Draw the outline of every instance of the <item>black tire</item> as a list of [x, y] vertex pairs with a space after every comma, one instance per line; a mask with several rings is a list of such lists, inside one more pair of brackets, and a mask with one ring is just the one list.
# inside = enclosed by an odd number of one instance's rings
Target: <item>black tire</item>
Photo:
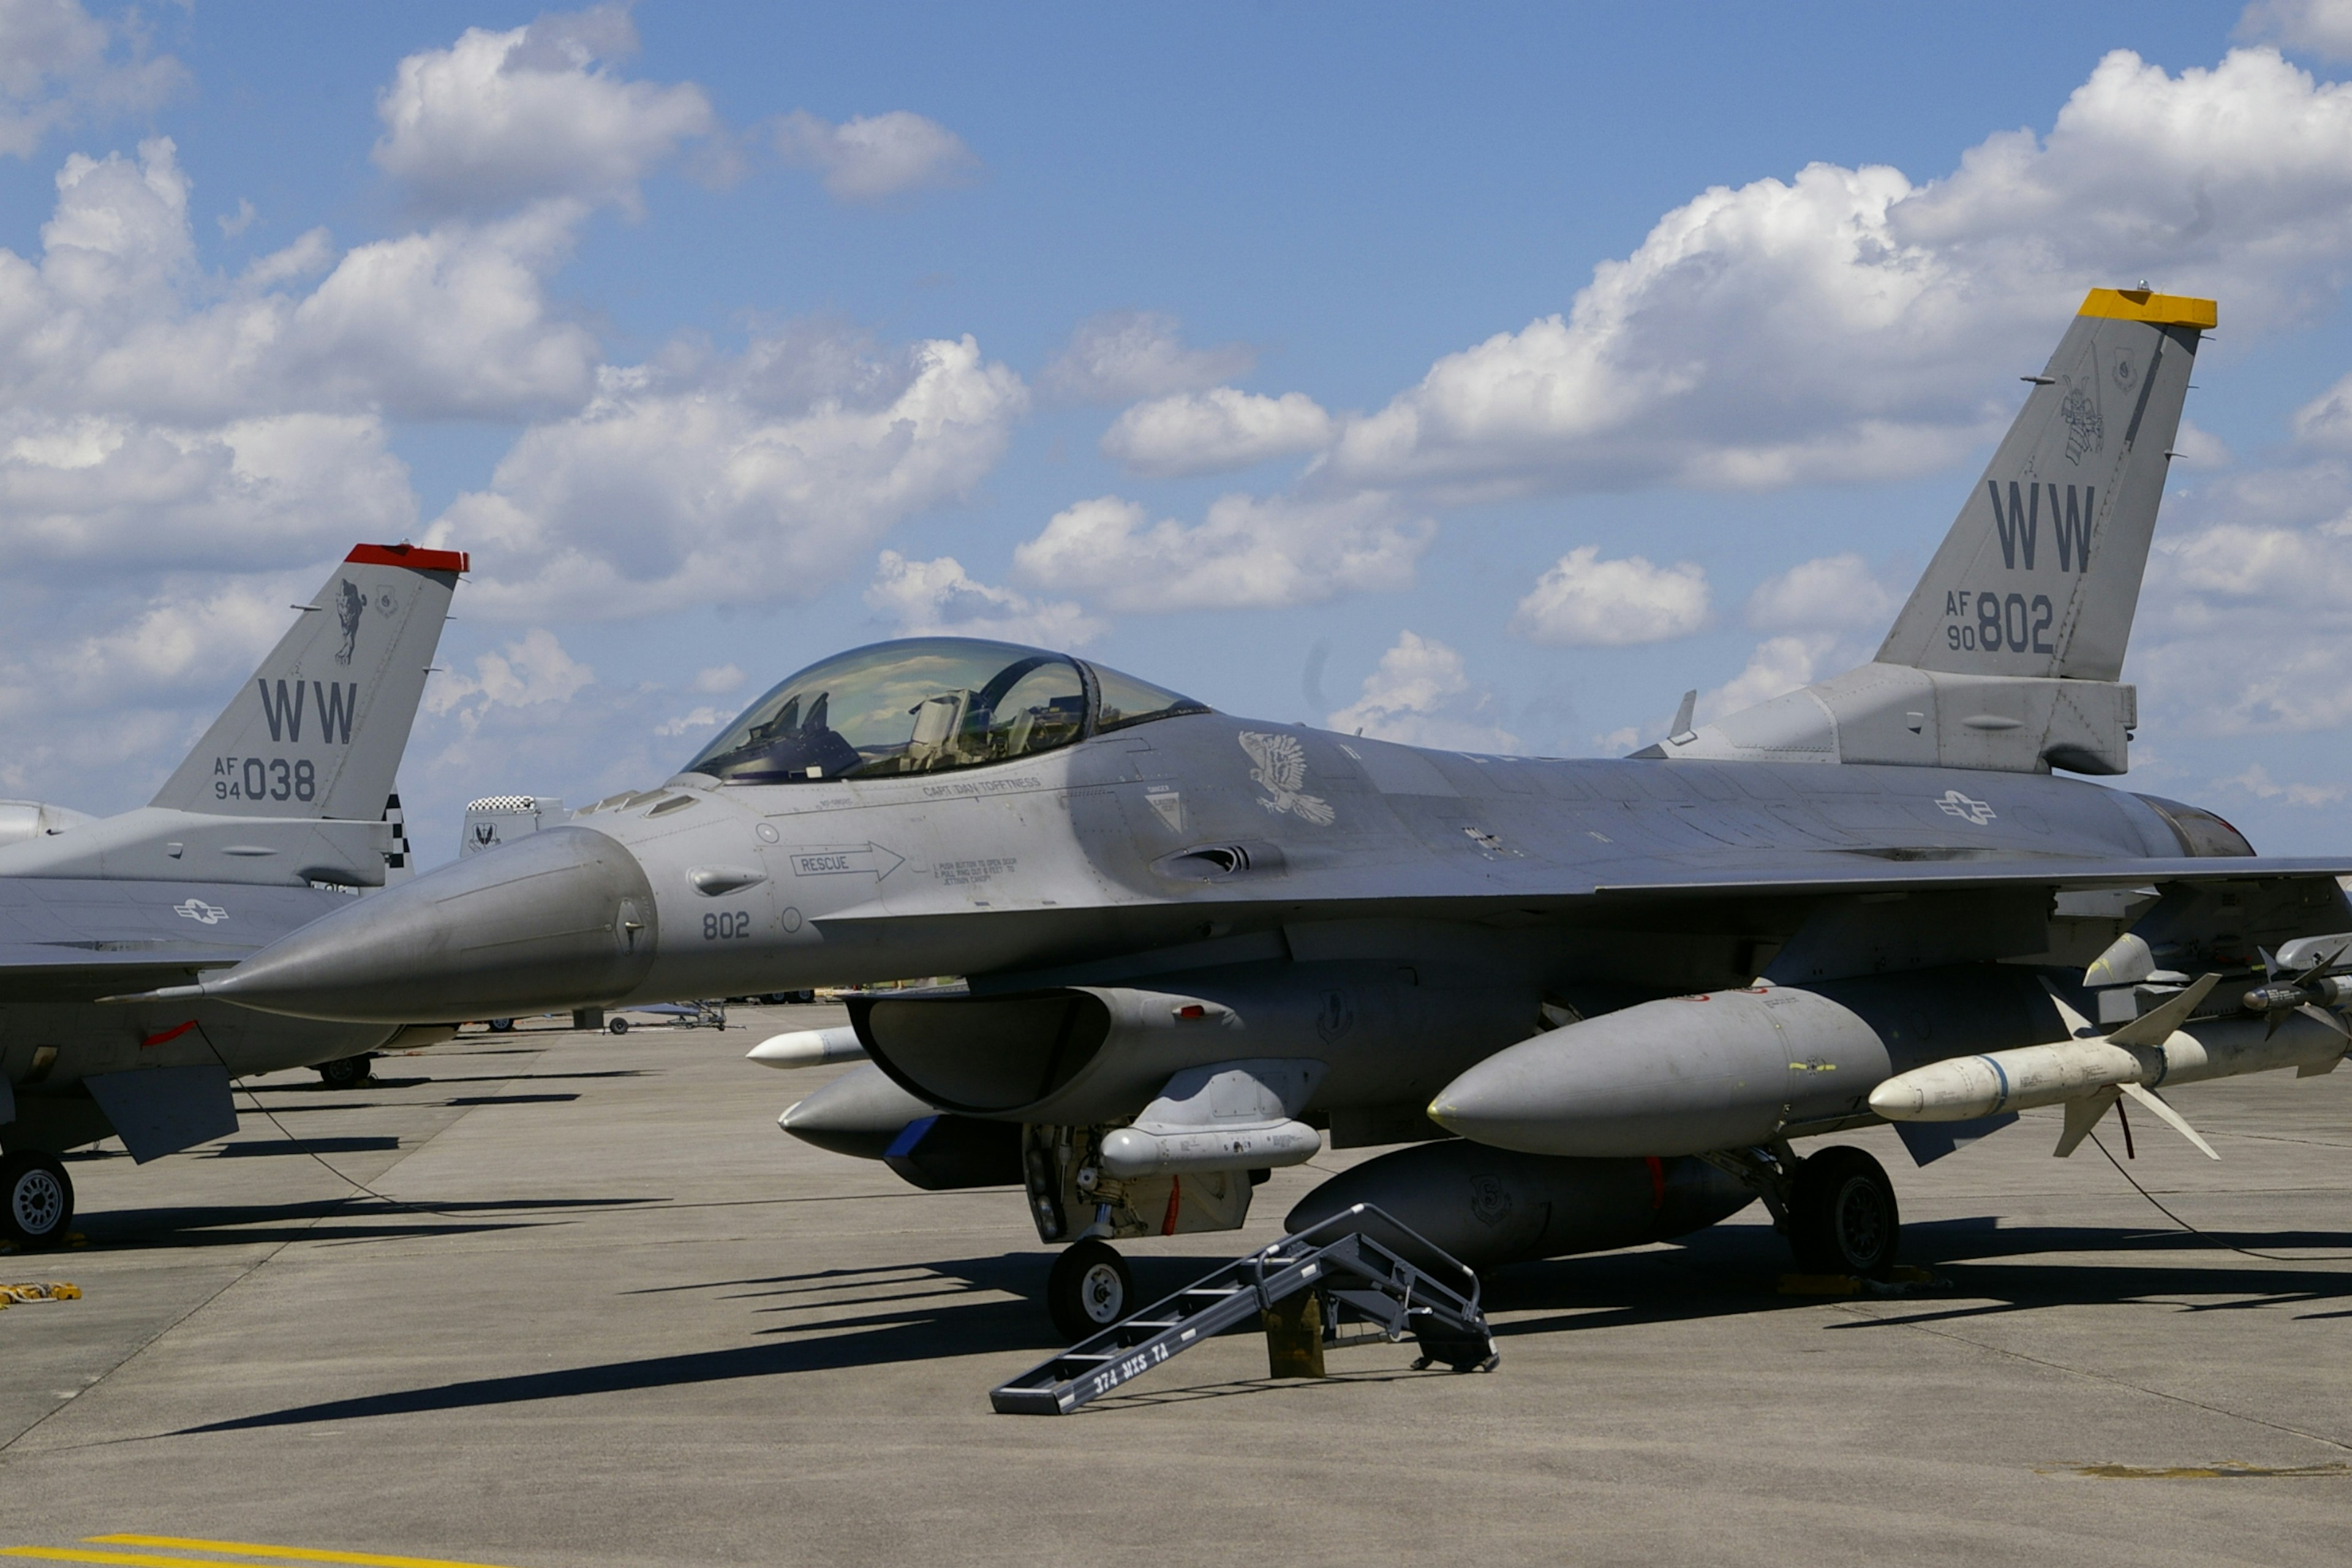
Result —
[[1878, 1162], [1861, 1149], [1836, 1145], [1801, 1161], [1794, 1173], [1790, 1209], [1790, 1239], [1801, 1272], [1884, 1279], [1893, 1268], [1899, 1243], [1899, 1211], [1894, 1185]]
[[362, 1054], [318, 1064], [316, 1069], [323, 1081], [329, 1088], [342, 1089], [355, 1088], [368, 1081], [373, 1076], [372, 1057]]
[[791, 1000], [800, 1005], [812, 1005], [815, 1000], [815, 992], [812, 989], [801, 989], [791, 994]]
[[23, 1151], [0, 1159], [0, 1237], [30, 1249], [61, 1245], [68, 1238], [74, 1210], [74, 1194], [71, 1182], [61, 1163], [52, 1154]]
[[1054, 1325], [1065, 1340], [1073, 1342], [1087, 1338], [1130, 1314], [1135, 1308], [1132, 1279], [1127, 1263], [1115, 1248], [1099, 1239], [1086, 1239], [1070, 1246], [1055, 1259], [1047, 1281], [1047, 1305]]
[[499, 1033], [509, 1032], [513, 1030], [515, 1020], [509, 1017], [487, 1020], [487, 1026], [489, 1031]]
[[629, 1021], [622, 1017], [614, 1017], [608, 1021], [607, 1028], [610, 1033], [615, 1036], [626, 1035], [630, 1027]]

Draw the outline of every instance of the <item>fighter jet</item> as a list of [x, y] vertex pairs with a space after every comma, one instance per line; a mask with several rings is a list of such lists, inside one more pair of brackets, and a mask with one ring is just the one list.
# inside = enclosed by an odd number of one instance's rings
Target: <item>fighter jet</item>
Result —
[[348, 908], [148, 1006], [215, 998], [304, 1017], [390, 1024], [947, 973], [961, 986], [853, 999], [852, 1035], [779, 1042], [784, 1060], [871, 1058], [784, 1113], [786, 1131], [890, 1165], [923, 1187], [1020, 1184], [1042, 1240], [1066, 1244], [1046, 1294], [1066, 1332], [1112, 1322], [1129, 1304], [1118, 1238], [1237, 1227], [1260, 1179], [1324, 1146], [1399, 1145], [1318, 1187], [1291, 1214], [1292, 1229], [1369, 1200], [1475, 1268], [1675, 1237], [1763, 1200], [1810, 1271], [1877, 1274], [1896, 1256], [1896, 1193], [1866, 1152], [1809, 1140], [1892, 1121], [1922, 1163], [2035, 1105], [2065, 1107], [2064, 1154], [2123, 1097], [2183, 1126], [2160, 1088], [2261, 1068], [2328, 1071], [2346, 1053], [2336, 973], [2352, 966], [2352, 912], [2336, 879], [2352, 860], [2264, 858], [2213, 812], [2093, 781], [2124, 773], [2137, 707], [2120, 670], [2193, 359], [2215, 304], [2140, 289], [2091, 291], [1872, 663], [1703, 726], [1685, 709], [1665, 739], [1623, 760], [1547, 760], [1436, 751], [1233, 716], [1115, 669], [1046, 650], [945, 637], [882, 643], [814, 664], [769, 690], [671, 778]]
[[0, 804], [0, 1240], [39, 1246], [64, 1237], [73, 1218], [74, 1191], [59, 1153], [113, 1134], [141, 1163], [236, 1131], [232, 1078], [301, 1066], [358, 1062], [403, 1034], [395, 1026], [296, 1020], [226, 1004], [95, 1005], [101, 994], [179, 983], [241, 958], [408, 870], [394, 792], [395, 775], [457, 581], [467, 563], [462, 552], [363, 544], [354, 549], [147, 806], [105, 819], [33, 801]]

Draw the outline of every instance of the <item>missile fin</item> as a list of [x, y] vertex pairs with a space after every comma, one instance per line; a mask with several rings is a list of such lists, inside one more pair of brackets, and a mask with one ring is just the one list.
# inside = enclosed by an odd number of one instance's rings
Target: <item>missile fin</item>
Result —
[[2109, 1086], [2090, 1095], [2064, 1102], [2064, 1127], [2053, 1156], [2061, 1158], [2070, 1156], [2119, 1097], [2119, 1089]]
[[2166, 1003], [2109, 1034], [2110, 1042], [2122, 1046], [2156, 1046], [2163, 1044], [2184, 1022], [2219, 982], [2220, 974], [2208, 973]]
[[2095, 1037], [2099, 1033], [2098, 1029], [2070, 1005], [2055, 985], [2045, 978], [2043, 982], [2044, 988], [2049, 994], [2071, 1038]]
[[2311, 1003], [2304, 1003], [2296, 1011], [2323, 1024], [2339, 1035], [2352, 1041], [2352, 1031], [2333, 1011]]
[[2174, 1129], [2210, 1159], [2219, 1161], [2221, 1157], [2172, 1107], [2158, 1095], [2137, 1083], [2127, 1083], [2120, 1086], [2122, 1091]]

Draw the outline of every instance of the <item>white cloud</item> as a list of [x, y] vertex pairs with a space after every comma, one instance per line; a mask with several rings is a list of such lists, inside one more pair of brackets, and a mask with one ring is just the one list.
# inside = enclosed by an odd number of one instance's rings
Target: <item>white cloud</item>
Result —
[[567, 702], [595, 679], [593, 669], [572, 658], [553, 633], [535, 626], [499, 651], [478, 655], [473, 677], [449, 670], [430, 683], [424, 699], [424, 709], [436, 715], [455, 713], [468, 731], [478, 725], [490, 706], [518, 708]]
[[1825, 672], [1826, 657], [1836, 644], [1832, 637], [1780, 636], [1769, 638], [1758, 646], [1738, 675], [1722, 686], [1702, 692], [1695, 710], [1696, 721], [1703, 723], [1726, 714], [1737, 712], [1814, 682]]
[[1200, 394], [1180, 394], [1131, 406], [1123, 413], [1100, 440], [1103, 453], [1135, 472], [1165, 478], [1227, 470], [1317, 449], [1329, 441], [1333, 425], [1328, 414], [1306, 395], [1293, 392], [1276, 398], [1220, 386]]
[[1112, 404], [1202, 390], [1247, 374], [1256, 363], [1255, 350], [1240, 343], [1197, 349], [1185, 345], [1177, 318], [1157, 311], [1113, 311], [1089, 317], [1078, 324], [1067, 344], [1042, 373], [1038, 384], [1048, 395], [1070, 402]]
[[[49, 412], [92, 409], [186, 426], [292, 410], [389, 411], [414, 417], [496, 417], [577, 406], [590, 393], [597, 344], [583, 328], [555, 317], [542, 279], [567, 258], [582, 206], [547, 202], [492, 223], [457, 224], [358, 247], [338, 257], [323, 231], [311, 231], [225, 287], [198, 274], [188, 216], [190, 185], [169, 138], [142, 142], [137, 159], [68, 157], [58, 176], [58, 196], [37, 265], [0, 248], [0, 407], [12, 403]], [[323, 272], [308, 295], [283, 287]]]
[[953, 557], [912, 562], [895, 551], [881, 552], [875, 578], [864, 594], [866, 604], [893, 616], [903, 635], [949, 635], [976, 637], [1061, 648], [1077, 647], [1101, 635], [1106, 625], [1071, 602], [1038, 602], [1015, 591], [975, 581]]
[[79, 120], [152, 110], [172, 96], [187, 79], [184, 68], [169, 56], [147, 57], [133, 18], [100, 22], [73, 0], [0, 0], [0, 154], [28, 158], [48, 132]]
[[615, 78], [606, 63], [635, 53], [637, 39], [625, 6], [601, 6], [582, 14], [543, 16], [527, 27], [505, 32], [471, 28], [447, 49], [420, 51], [403, 59], [376, 103], [384, 129], [373, 158], [429, 211], [491, 213], [547, 197], [617, 202], [635, 209], [638, 183], [688, 139], [712, 134], [718, 122], [701, 89], [690, 83], [665, 86]]
[[776, 124], [775, 145], [785, 162], [819, 171], [827, 192], [840, 201], [871, 204], [915, 191], [961, 183], [978, 174], [979, 162], [960, 137], [932, 120], [901, 110], [834, 123], [797, 110]]
[[216, 215], [215, 221], [225, 238], [233, 238], [244, 233], [252, 225], [258, 214], [250, 199], [241, 197], [235, 214]]
[[1704, 569], [1691, 562], [1661, 568], [1641, 556], [1602, 561], [1595, 545], [1580, 546], [1547, 570], [1518, 605], [1510, 626], [1513, 634], [1532, 641], [1557, 646], [1626, 646], [1661, 641], [1689, 635], [1707, 624], [1710, 594]]
[[740, 688], [746, 679], [746, 671], [731, 662], [725, 665], [705, 668], [698, 672], [691, 683], [691, 689], [698, 693], [721, 694]]
[[2289, 422], [2297, 443], [2311, 451], [2338, 454], [2352, 453], [2352, 374], [2347, 374], [2326, 392], [2296, 410]]
[[653, 733], [660, 737], [674, 737], [688, 734], [708, 732], [733, 715], [733, 710], [704, 704], [687, 714], [666, 721], [654, 727]]
[[1952, 174], [1918, 185], [1893, 168], [1811, 164], [1793, 178], [1711, 189], [1664, 216], [1631, 258], [1601, 264], [1570, 310], [1445, 357], [1383, 409], [1349, 421], [1324, 469], [1332, 485], [1421, 486], [1464, 497], [1650, 482], [1743, 488], [1909, 476], [1946, 466], [2005, 426], [2016, 402], [2012, 376], [2039, 365], [2086, 286], [2154, 277], [2168, 289], [2223, 299], [2233, 329], [2259, 331], [2315, 314], [2333, 300], [2352, 235], [2352, 85], [2319, 84], [2268, 49], [2236, 49], [2216, 67], [2169, 75], [2125, 50], [2107, 55], [2070, 98], [2047, 136], [2002, 132], [1969, 151]]
[[2321, 785], [2300, 783], [2279, 784], [2273, 781], [2264, 766], [2257, 762], [2237, 775], [2212, 780], [2211, 788], [2234, 789], [2265, 801], [2277, 801], [2291, 806], [2315, 807], [2336, 805], [2344, 801], [2348, 790], [2343, 784]]
[[1903, 600], [1875, 576], [1860, 553], [1848, 552], [1805, 562], [1763, 582], [1751, 594], [1745, 612], [1748, 626], [1767, 631], [1885, 630]]
[[428, 542], [477, 552], [469, 614], [516, 620], [547, 616], [553, 605], [587, 617], [643, 616], [691, 606], [806, 599], [824, 590], [899, 521], [960, 497], [993, 468], [1027, 405], [1026, 389], [1004, 365], [984, 363], [973, 340], [921, 342], [888, 357], [856, 353], [840, 340], [815, 332], [759, 341], [740, 359], [604, 370], [600, 393], [580, 415], [529, 429], [499, 465], [489, 489], [462, 495], [428, 531]]
[[2352, 0], [2256, 0], [2243, 11], [2235, 31], [2238, 37], [2259, 41], [2274, 41], [2291, 49], [2335, 61], [2352, 60]]
[[1359, 700], [1330, 715], [1326, 723], [1331, 729], [1408, 744], [1459, 751], [1516, 753], [1519, 749], [1518, 738], [1500, 725], [1498, 702], [1491, 690], [1470, 680], [1463, 657], [1451, 647], [1405, 629], [1364, 681]]
[[1212, 608], [1274, 608], [1321, 602], [1347, 593], [1396, 590], [1410, 585], [1415, 563], [1433, 535], [1434, 523], [1409, 517], [1386, 496], [1362, 495], [1325, 501], [1229, 494], [1213, 501], [1197, 526], [1169, 520], [1150, 523], [1144, 507], [1112, 495], [1080, 502], [1054, 516], [1041, 534], [1015, 549], [1015, 574], [1038, 589], [1077, 594], [1108, 609], [1142, 613]]
[[0, 523], [17, 571], [114, 563], [148, 572], [175, 568], [267, 568], [363, 540], [393, 540], [415, 531], [416, 515], [405, 466], [386, 450], [383, 426], [372, 416], [297, 413], [238, 421], [209, 429], [184, 429], [96, 416], [59, 418], [0, 409]]

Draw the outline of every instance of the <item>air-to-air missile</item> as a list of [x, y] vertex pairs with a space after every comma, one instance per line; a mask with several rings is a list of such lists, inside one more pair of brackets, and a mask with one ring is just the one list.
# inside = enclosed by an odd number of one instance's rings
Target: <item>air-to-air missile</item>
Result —
[[[1799, 1143], [1890, 1119], [1922, 1162], [1999, 1122], [1915, 1120], [1986, 1102], [1969, 1060], [2045, 1067], [2077, 1121], [2131, 1088], [2232, 1064], [2331, 1065], [2342, 1043], [2314, 1016], [2339, 1001], [2352, 910], [2335, 879], [2352, 860], [2264, 858], [2211, 812], [2074, 777], [2122, 774], [2138, 707], [2119, 674], [2191, 363], [2212, 302], [2102, 289], [2086, 300], [1873, 663], [1607, 762], [1454, 753], [1234, 717], [1104, 666], [1035, 648], [941, 637], [883, 644], [814, 663], [763, 695], [674, 775], [357, 904], [180, 993], [325, 1019], [416, 1021], [952, 974], [962, 985], [848, 1000], [858, 1063], [793, 1104], [782, 1125], [812, 1144], [882, 1160], [919, 1186], [1019, 1184], [1044, 1241], [1081, 1244], [1092, 1285], [1048, 1288], [1058, 1321], [1076, 1333], [1122, 1308], [1100, 1285], [1109, 1239], [1239, 1226], [1260, 1179], [1320, 1147], [1399, 1146], [1310, 1193], [1295, 1220], [1370, 1201], [1480, 1266], [1682, 1234], [1763, 1197], [1812, 1272], [1884, 1270], [1898, 1234], [1893, 1184], [1862, 1150]], [[761, 1047], [778, 1065], [846, 1059], [850, 1040], [819, 1034]], [[2190, 969], [2232, 978], [2182, 1003]]]

